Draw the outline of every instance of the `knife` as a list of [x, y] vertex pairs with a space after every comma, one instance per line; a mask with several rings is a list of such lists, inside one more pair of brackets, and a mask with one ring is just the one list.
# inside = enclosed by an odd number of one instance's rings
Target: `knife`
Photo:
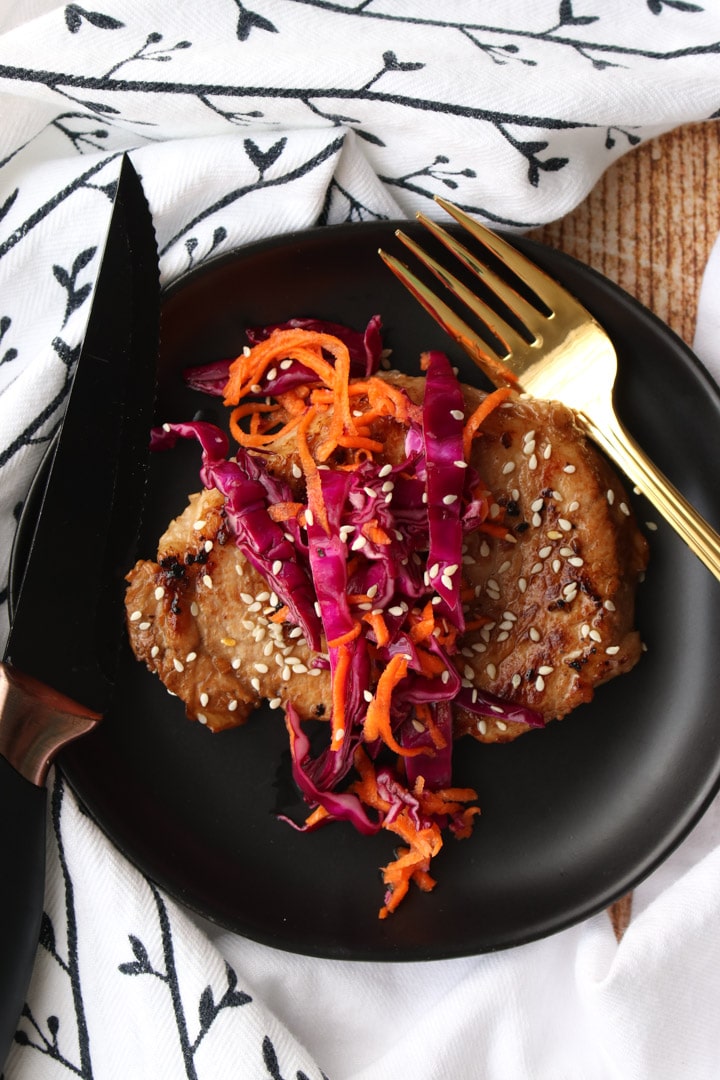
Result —
[[78, 357], [64, 420], [55, 441], [45, 491], [14, 608], [0, 674], [0, 864], [5, 867], [0, 895], [0, 1067], [6, 1059], [23, 1005], [38, 943], [44, 893], [46, 782], [48, 769], [63, 745], [93, 730], [109, 706], [124, 623], [124, 575], [133, 563], [146, 481], [159, 334], [159, 283], [157, 250], [151, 216], [138, 175], [124, 155], [84, 340]]

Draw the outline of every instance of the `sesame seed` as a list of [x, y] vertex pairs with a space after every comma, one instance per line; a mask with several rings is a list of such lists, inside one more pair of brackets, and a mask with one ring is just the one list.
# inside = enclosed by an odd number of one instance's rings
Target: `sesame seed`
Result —
[[481, 735], [485, 735], [487, 732], [487, 722], [483, 719], [479, 719], [477, 722], [477, 728]]
[[496, 725], [498, 729], [499, 730], [503, 732], [507, 730], [507, 725], [504, 721], [500, 720], [496, 720]]
[[150, 652], [151, 657], [154, 658], [159, 654], [159, 648], [157, 645], [153, 645]]
[[508, 475], [515, 470], [515, 462], [511, 460], [506, 462], [502, 469], [502, 475]]
[[368, 689], [364, 689], [363, 694], [364, 700], [369, 704], [373, 699], [373, 695]]
[[292, 475], [295, 479], [299, 479], [303, 476], [302, 470], [297, 463], [293, 463], [291, 471]]
[[356, 551], [360, 550], [367, 544], [367, 540], [365, 536], [361, 534], [354, 540], [351, 546], [351, 550]]
[[286, 664], [283, 668], [281, 674], [281, 678], [285, 681], [289, 681], [292, 675], [292, 670], [290, 666]]
[[505, 560], [498, 569], [498, 573], [501, 574], [505, 573], [512, 565], [510, 560]]
[[203, 583], [207, 588], [212, 589], [213, 585], [212, 580], [209, 574], [205, 574], [203, 577]]
[[446, 574], [441, 575], [441, 583], [447, 590], [451, 590], [453, 586], [452, 578]]
[[162, 586], [158, 586], [154, 592], [155, 599], [158, 600], [162, 599], [165, 594], [165, 588]]
[[542, 692], [545, 688], [545, 681], [542, 675], [538, 675], [535, 681], [535, 688], [538, 692]]
[[486, 666], [486, 672], [490, 679], [495, 679], [497, 672], [496, 666], [491, 663]]
[[384, 478], [392, 472], [392, 465], [386, 462], [380, 469], [378, 474], [380, 478]]
[[229, 701], [227, 709], [232, 712], [236, 710], [238, 706], [238, 702], [235, 698]]
[[529, 635], [531, 639], [535, 642], [539, 642], [541, 640], [541, 636], [539, 632], [534, 626], [529, 629]]
[[568, 506], [568, 512], [576, 512], [579, 508], [579, 503], [577, 500], [573, 500]]
[[537, 460], [537, 456], [533, 453], [529, 459], [528, 464], [528, 468], [532, 471], [536, 470], [538, 462]]
[[553, 548], [549, 545], [539, 548], [538, 554], [541, 559], [545, 559], [549, 556]]
[[204, 714], [198, 713], [197, 715], [197, 719], [201, 724], [206, 725], [207, 723], [207, 718]]
[[583, 565], [584, 561], [582, 557], [574, 556], [568, 559], [569, 564], [575, 567], [579, 567]]
[[595, 629], [590, 629], [588, 635], [593, 641], [600, 643], [602, 639], [599, 631]]
[[256, 692], [260, 692], [260, 682], [257, 677], [253, 677], [250, 681], [251, 686]]
[[611, 612], [613, 612], [617, 609], [613, 601], [609, 599], [606, 599], [603, 604], [604, 608]]
[[458, 420], [464, 420], [464, 414], [462, 410], [454, 409], [450, 411], [450, 415], [453, 419]]
[[620, 646], [614, 645], [616, 646], [610, 646], [606, 648], [605, 652], [609, 655], [616, 655], [619, 651]]
[[497, 635], [497, 642], [503, 642], [509, 638], [509, 634], [507, 631], [503, 631]]
[[520, 675], [516, 673], [513, 676], [511, 682], [513, 688], [517, 689], [521, 685], [522, 679]]
[[552, 562], [551, 566], [554, 573], [559, 573], [561, 567], [561, 563], [559, 559], [555, 558]]
[[198, 604], [193, 600], [190, 606], [191, 616], [196, 617], [199, 613], [199, 608]]
[[308, 507], [305, 511], [305, 521], [307, 527], [312, 527], [314, 524], [314, 516], [312, 510]]
[[185, 661], [186, 663], [190, 663], [197, 659], [197, 652], [192, 651], [187, 654]]
[[629, 516], [630, 514], [630, 509], [624, 501], [619, 504], [619, 508], [624, 515]]
[[131, 622], [139, 621], [142, 617], [142, 613], [140, 610], [136, 610], [131, 613], [130, 618]]
[[530, 438], [525, 440], [523, 447], [523, 452], [527, 455], [531, 455], [534, 453], [536, 445], [534, 438]]
[[255, 601], [248, 605], [247, 611], [251, 613], [255, 613], [261, 610], [262, 605], [259, 601]]
[[234, 658], [231, 662], [231, 666], [234, 670], [238, 670], [241, 666], [241, 660], [238, 658]]
[[563, 471], [568, 474], [572, 474], [575, 473], [576, 469], [575, 465], [571, 464], [564, 465]]
[[268, 671], [268, 666], [263, 663], [258, 662], [254, 664], [254, 669], [261, 674], [266, 674]]
[[173, 662], [176, 672], [180, 673], [184, 671], [184, 666], [182, 662], [178, 659], [174, 657]]
[[615, 498], [614, 490], [610, 489], [606, 493], [606, 498], [609, 505], [613, 505]]
[[552, 451], [552, 444], [547, 444], [543, 451], [543, 457], [546, 461], [550, 458]]
[[483, 557], [487, 557], [490, 552], [490, 548], [487, 542], [483, 540], [480, 547], [480, 555]]
[[544, 505], [544, 501], [542, 498], [538, 498], [531, 503], [530, 508], [533, 511], [537, 513], [542, 509]]
[[554, 670], [552, 666], [547, 665], [543, 665], [538, 668], [538, 673], [543, 676], [551, 674], [553, 670]]
[[229, 637], [224, 637], [220, 640], [222, 644], [228, 647], [234, 647], [237, 643], [235, 638]]
[[527, 580], [523, 577], [518, 579], [517, 585], [518, 584], [519, 592], [523, 593], [527, 590]]
[[570, 521], [564, 518], [558, 518], [558, 524], [561, 529], [566, 532], [571, 531], [573, 526]]
[[536, 562], [531, 569], [530, 573], [533, 575], [537, 574], [541, 572], [543, 568], [542, 562]]
[[547, 538], [552, 540], [556, 540], [562, 538], [562, 533], [556, 530], [549, 530], [547, 534]]
[[656, 522], [652, 521], [646, 521], [645, 524], [647, 529], [651, 531], [657, 531], [658, 526]]
[[147, 621], [143, 621], [145, 622], [140, 622], [138, 625], [138, 629], [139, 629], [144, 631], [150, 629], [151, 625], [151, 622]]
[[255, 383], [250, 386], [251, 393], [258, 394], [262, 392], [262, 388], [260, 384]]
[[207, 523], [205, 519], [199, 519], [194, 522], [193, 527], [194, 531], [201, 531], [205, 527]]
[[277, 697], [269, 700], [268, 704], [271, 709], [275, 710], [281, 706], [281, 698]]
[[443, 504], [448, 506], [453, 504], [457, 501], [458, 497], [456, 494], [448, 494], [444, 496], [442, 500]]

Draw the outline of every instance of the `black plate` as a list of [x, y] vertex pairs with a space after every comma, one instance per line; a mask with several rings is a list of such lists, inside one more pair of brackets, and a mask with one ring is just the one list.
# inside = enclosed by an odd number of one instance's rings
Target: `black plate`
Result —
[[[456, 757], [457, 783], [476, 787], [484, 811], [471, 840], [449, 841], [433, 865], [439, 883], [432, 894], [413, 893], [390, 920], [377, 920], [383, 892], [377, 868], [391, 857], [392, 836], [365, 839], [343, 824], [302, 836], [277, 820], [275, 811], [299, 806], [290, 781], [285, 729], [279, 713], [259, 712], [246, 727], [216, 736], [185, 719], [182, 706], [125, 650], [115, 707], [96, 732], [65, 750], [63, 770], [91, 814], [125, 855], [183, 904], [245, 936], [288, 950], [345, 959], [420, 960], [466, 955], [518, 944], [564, 928], [610, 903], [650, 872], [690, 830], [720, 784], [720, 666], [715, 655], [720, 632], [719, 585], [663, 523], [651, 537], [652, 563], [639, 597], [638, 622], [649, 650], [635, 671], [598, 690], [595, 701], [564, 721], [505, 746], [463, 745]], [[377, 257], [378, 245], [398, 251], [391, 224], [379, 223], [320, 229], [257, 244], [191, 272], [166, 294], [157, 421], [183, 420], [216, 403], [184, 388], [178, 374], [184, 367], [235, 354], [243, 344], [243, 327], [303, 314], [360, 326], [380, 311], [395, 364], [415, 371], [420, 351], [435, 347], [449, 351], [466, 381], [483, 382], [478, 372], [409, 297]], [[658, 464], [712, 523], [720, 525], [720, 487], [713, 464], [720, 421], [719, 392], [687, 348], [654, 317], [611, 283], [566, 256], [522, 239], [517, 245], [573, 290], [609, 330], [621, 359], [616, 398], [621, 417]], [[157, 537], [198, 485], [198, 451], [192, 444], [153, 459], [151, 506], [144, 523], [141, 552], [153, 558]], [[646, 503], [637, 500], [639, 520], [658, 519]]]

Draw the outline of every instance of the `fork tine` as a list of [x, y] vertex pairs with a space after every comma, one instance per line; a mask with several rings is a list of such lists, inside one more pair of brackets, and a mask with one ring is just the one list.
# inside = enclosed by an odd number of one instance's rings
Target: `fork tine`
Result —
[[495, 355], [491, 354], [485, 341], [403, 263], [380, 248], [378, 254], [401, 282], [450, 337], [457, 342], [466, 353], [471, 356], [496, 386], [507, 385], [518, 388], [518, 377]]
[[419, 211], [415, 216], [419, 222], [491, 290], [521, 322], [535, 339], [535, 343], [540, 343], [548, 316], [542, 314], [511, 285], [500, 277], [488, 266], [482, 262], [458, 240], [437, 223]]
[[504, 354], [497, 353], [502, 360], [514, 352], [526, 347], [527, 343], [515, 329], [506, 320], [468, 288], [456, 277], [401, 230], [397, 230], [395, 234], [401, 241], [444, 285], [454, 295], [471, 310], [501, 343], [505, 350]]
[[434, 200], [482, 245], [489, 250], [510, 270], [554, 313], [559, 302], [561, 306], [568, 302], [568, 294], [562, 287], [509, 243], [458, 208], [452, 203], [437, 195]]

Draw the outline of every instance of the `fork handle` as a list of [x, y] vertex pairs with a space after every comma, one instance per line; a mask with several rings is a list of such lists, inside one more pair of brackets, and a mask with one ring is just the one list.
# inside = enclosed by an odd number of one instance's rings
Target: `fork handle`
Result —
[[579, 415], [589, 434], [653, 505], [713, 574], [720, 581], [720, 536], [651, 461], [621, 424], [611, 406], [598, 402], [598, 408], [593, 407], [591, 416], [586, 409]]

